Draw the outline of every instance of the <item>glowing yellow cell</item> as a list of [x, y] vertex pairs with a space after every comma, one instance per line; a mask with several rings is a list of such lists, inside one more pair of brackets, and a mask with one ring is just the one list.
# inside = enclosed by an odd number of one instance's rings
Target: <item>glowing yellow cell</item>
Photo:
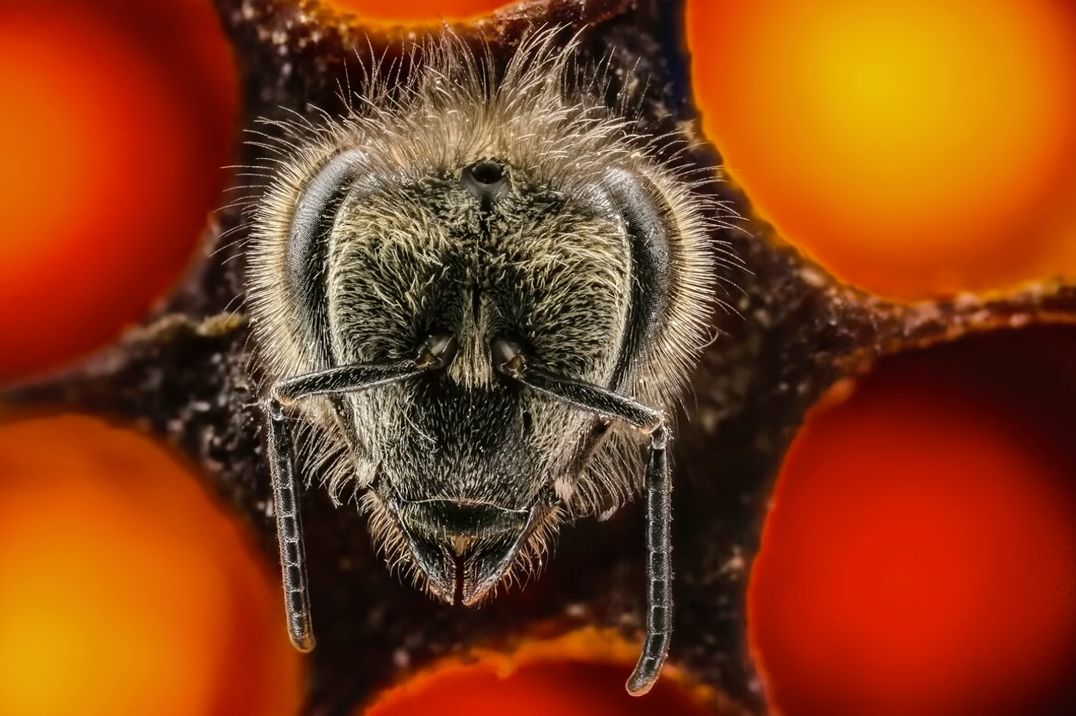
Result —
[[689, 3], [689, 36], [697, 97], [707, 133], [717, 142], [733, 178], [747, 191], [760, 215], [772, 221], [780, 232], [844, 279], [881, 293], [910, 299], [960, 290], [990, 289], [1062, 273], [1076, 276], [1076, 105], [1076, 15], [1065, 3], [1037, 0], [854, 2], [850, 0], [780, 0], [764, 3], [696, 2]]
[[299, 705], [299, 663], [279, 624], [277, 583], [255, 561], [236, 525], [211, 503], [188, 470], [153, 442], [133, 432], [113, 429], [89, 418], [65, 417], [0, 425], [0, 636], [0, 713], [9, 716], [87, 716], [248, 714], [252, 716], [293, 716]]

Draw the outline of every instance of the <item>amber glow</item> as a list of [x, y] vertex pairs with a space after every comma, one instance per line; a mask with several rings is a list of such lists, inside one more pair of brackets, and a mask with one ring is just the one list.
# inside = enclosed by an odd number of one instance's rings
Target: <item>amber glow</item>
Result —
[[733, 179], [747, 191], [760, 215], [842, 278], [879, 293], [915, 298], [964, 290], [1005, 288], [1026, 280], [1076, 274], [1076, 10], [1059, 0], [908, 0], [864, 3], [853, 0], [779, 0], [755, 3], [697, 0], [689, 2], [688, 31], [697, 100], [704, 115], [704, 129], [718, 144]]
[[299, 706], [299, 661], [280, 628], [279, 590], [267, 570], [256, 564], [236, 525], [212, 504], [187, 469], [145, 437], [79, 416], [11, 422], [0, 426], [0, 688], [0, 712], [8, 716], [109, 716], [242, 714], [253, 716], [294, 716]]
[[210, 3], [193, 0], [174, 2], [103, 0], [99, 2], [14, 0], [0, 14], [0, 156], [4, 157], [0, 181], [0, 334], [12, 349], [0, 353], [0, 379], [43, 370], [104, 342], [125, 325], [138, 319], [183, 269], [218, 198], [231, 152], [237, 101], [235, 70]]
[[426, 24], [443, 21], [466, 20], [487, 15], [503, 7], [515, 4], [514, 0], [323, 0], [330, 6], [353, 13], [363, 20], [384, 23]]
[[1070, 681], [1076, 658], [1076, 424], [1071, 408], [1076, 395], [1076, 333], [1047, 330], [1002, 334], [884, 362], [844, 403], [813, 414], [785, 460], [748, 593], [752, 649], [767, 678], [768, 695], [786, 716], [851, 715], [994, 716], [1076, 712], [1076, 691]]
[[408, 716], [431, 713], [441, 716], [547, 716], [554, 714], [561, 716], [717, 716], [724, 713], [711, 691], [701, 687], [688, 685], [673, 667], [646, 697], [636, 698], [626, 695], [623, 685], [633, 665], [637, 647], [611, 632], [589, 628], [554, 639], [530, 641], [509, 653], [480, 652], [467, 660], [450, 660], [421, 672], [382, 694], [359, 712], [366, 716]]

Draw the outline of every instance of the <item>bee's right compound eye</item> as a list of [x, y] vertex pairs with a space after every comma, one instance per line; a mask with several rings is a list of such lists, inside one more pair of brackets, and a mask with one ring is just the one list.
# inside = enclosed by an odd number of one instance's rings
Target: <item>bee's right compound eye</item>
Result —
[[415, 361], [418, 367], [429, 370], [437, 370], [446, 367], [452, 360], [456, 353], [457, 347], [457, 340], [453, 334], [444, 332], [430, 334], [420, 347]]
[[526, 368], [526, 359], [521, 346], [516, 342], [506, 338], [500, 337], [493, 340], [491, 344], [491, 352], [494, 367], [498, 372], [513, 378], [521, 378]]

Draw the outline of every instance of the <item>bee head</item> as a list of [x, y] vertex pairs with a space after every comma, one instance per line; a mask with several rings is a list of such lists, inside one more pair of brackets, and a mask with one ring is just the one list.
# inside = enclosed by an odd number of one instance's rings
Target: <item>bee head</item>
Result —
[[448, 91], [423, 84], [450, 82], [460, 68], [433, 73], [387, 110], [328, 129], [294, 155], [260, 205], [249, 289], [256, 332], [270, 381], [351, 365], [381, 365], [413, 360], [424, 368], [419, 375], [368, 390], [327, 395], [304, 404], [304, 415], [327, 459], [331, 494], [348, 485], [357, 488], [375, 539], [389, 562], [407, 566], [429, 591], [445, 601], [476, 604], [520, 567], [537, 567], [563, 519], [615, 509], [639, 489], [643, 436], [531, 388], [518, 379], [524, 366], [621, 393], [664, 410], [675, 399], [704, 340], [712, 293], [705, 202], [628, 137], [622, 123], [603, 109], [562, 92], [560, 61], [535, 52], [507, 70], [505, 83], [495, 93], [463, 78]]

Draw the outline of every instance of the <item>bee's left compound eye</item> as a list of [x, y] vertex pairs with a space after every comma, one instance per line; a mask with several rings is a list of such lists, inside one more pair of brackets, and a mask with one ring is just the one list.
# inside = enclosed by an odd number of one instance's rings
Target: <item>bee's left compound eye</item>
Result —
[[453, 334], [445, 332], [432, 333], [423, 343], [418, 351], [415, 361], [419, 368], [430, 370], [437, 370], [446, 367], [454, 357], [457, 349], [457, 340]]

